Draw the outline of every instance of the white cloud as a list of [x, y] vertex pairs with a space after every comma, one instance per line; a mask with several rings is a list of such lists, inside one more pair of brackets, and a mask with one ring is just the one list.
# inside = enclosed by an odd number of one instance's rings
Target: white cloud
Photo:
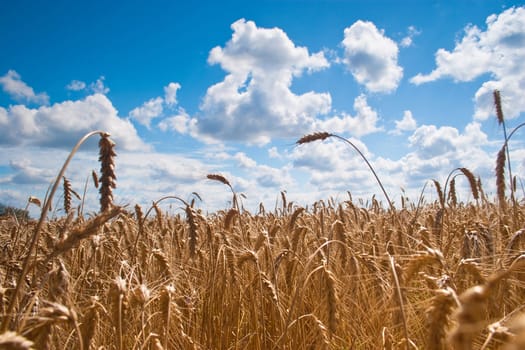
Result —
[[[278, 167], [274, 167], [264, 164], [259, 164], [252, 158], [244, 152], [237, 152], [232, 155], [225, 152], [217, 154], [209, 155], [212, 159], [216, 160], [220, 159], [222, 164], [228, 164], [228, 166], [236, 169], [235, 173], [242, 173], [242, 176], [236, 176], [236, 183], [233, 187], [238, 191], [242, 191], [250, 194], [255, 194], [252, 200], [247, 201], [254, 207], [259, 204], [257, 201], [267, 200], [273, 195], [278, 193], [278, 191], [292, 186], [295, 182], [290, 173], [291, 165], [286, 165]], [[274, 189], [276, 193], [261, 191], [261, 187]]]
[[475, 26], [470, 25], [465, 28], [464, 35], [451, 52], [441, 48], [436, 53], [436, 68], [428, 74], [418, 74], [410, 80], [415, 84], [422, 84], [446, 77], [450, 77], [459, 82], [470, 81], [488, 72], [491, 76], [491, 80], [485, 81], [475, 94], [476, 105], [475, 118], [483, 121], [493, 114], [492, 91], [496, 88], [500, 89], [507, 103], [506, 116], [510, 118], [518, 116], [525, 108], [525, 101], [522, 97], [525, 86], [525, 7], [513, 7], [497, 15], [491, 15], [486, 20], [487, 27], [485, 31]]
[[414, 37], [422, 33], [413, 26], [409, 26], [407, 31], [407, 35], [401, 40], [400, 45], [402, 47], [408, 47], [412, 46]]
[[[176, 93], [181, 86], [180, 84], [171, 82], [166, 86], [164, 88], [164, 97], [156, 97], [144, 102], [142, 106], [134, 108], [129, 114], [129, 117], [132, 118], [149, 129], [151, 126], [151, 121], [163, 115], [164, 111], [164, 107], [170, 108], [175, 106], [177, 103]], [[191, 125], [190, 119], [186, 112], [181, 108], [179, 108], [179, 114], [177, 115], [165, 118], [159, 123], [158, 127], [163, 131], [170, 130], [174, 130], [180, 133], [185, 133], [189, 131], [187, 125]]]
[[368, 105], [367, 100], [365, 95], [362, 94], [355, 98], [353, 107], [356, 113], [354, 117], [345, 113], [342, 113], [342, 117], [335, 116], [323, 120], [319, 120], [314, 123], [314, 129], [319, 130], [326, 130], [333, 133], [348, 133], [353, 136], [359, 137], [382, 130], [377, 125], [379, 118], [376, 111]]
[[392, 40], [384, 35], [384, 31], [379, 29], [371, 22], [367, 22], [359, 20], [349, 27], [344, 30], [344, 39], [342, 42], [345, 52], [344, 62], [347, 66], [356, 80], [367, 88], [370, 92], [391, 92], [396, 89], [403, 75], [403, 69], [397, 64], [398, 49], [397, 44]]
[[133, 126], [128, 120], [121, 119], [118, 115], [110, 100], [104, 95], [100, 94], [88, 95], [84, 100], [72, 101], [66, 101], [48, 106], [44, 106], [34, 109], [21, 105], [10, 106], [8, 110], [0, 109], [0, 114], [5, 116], [0, 118], [0, 125], [4, 121], [9, 127], [0, 127], [0, 143], [6, 145], [32, 145], [70, 148], [84, 135], [90, 131], [101, 130], [109, 132], [120, 148], [132, 150], [137, 149], [148, 149], [147, 145], [141, 140]]
[[278, 147], [273, 146], [268, 149], [268, 155], [270, 158], [281, 159], [282, 157], [282, 156], [279, 152], [277, 148]]
[[160, 130], [165, 131], [175, 131], [181, 134], [191, 133], [194, 128], [195, 119], [193, 119], [182, 109], [180, 109], [178, 114], [165, 118], [159, 122], [158, 126]]
[[[443, 184], [450, 172], [459, 167], [467, 167], [475, 176], [479, 176], [483, 179], [492, 179], [495, 162], [495, 154], [488, 153], [486, 149], [489, 145], [488, 137], [481, 129], [481, 125], [477, 122], [472, 122], [465, 127], [463, 131], [448, 126], [438, 127], [434, 125], [423, 125], [417, 128], [409, 138], [410, 145], [413, 150], [404, 156], [396, 162], [401, 169], [395, 176], [399, 176], [408, 187], [404, 187], [410, 190], [412, 198], [416, 198], [418, 185], [421, 189], [424, 184], [432, 179], [436, 179]], [[484, 189], [487, 194], [494, 191], [495, 181], [484, 183]], [[465, 196], [471, 197], [466, 181], [460, 181], [463, 185]]]
[[86, 87], [86, 83], [82, 81], [76, 80], [72, 80], [66, 87], [66, 89], [73, 91], [80, 91], [85, 89]]
[[253, 168], [257, 166], [257, 162], [251, 158], [247, 156], [244, 152], [238, 152], [232, 157], [237, 160], [240, 167], [245, 168]]
[[158, 117], [162, 114], [163, 110], [163, 100], [160, 96], [156, 98], [153, 98], [145, 102], [142, 106], [134, 108], [129, 114], [129, 116], [137, 121], [141, 124], [146, 126], [146, 127], [150, 128], [151, 124], [151, 120]]
[[[136, 204], [149, 207], [151, 202], [167, 195], [176, 195], [187, 200], [193, 191], [198, 191], [212, 209], [224, 208], [223, 204], [216, 201], [217, 191], [205, 183], [206, 174], [211, 172], [216, 165], [213, 160], [203, 161], [195, 158], [194, 154], [181, 155], [160, 153], [146, 150], [130, 152], [122, 149], [121, 144], [117, 142], [116, 172], [117, 176], [117, 187], [114, 191], [114, 199], [117, 204], [132, 206]], [[6, 167], [8, 174], [0, 177], [0, 194], [6, 189], [17, 189], [13, 193], [13, 197], [19, 198], [18, 202], [12, 205], [23, 206], [28, 196], [33, 195], [43, 198], [51, 180], [55, 177], [68, 154], [69, 150], [52, 149], [44, 147], [22, 146], [24, 147], [9, 146], [2, 149], [6, 152], [0, 152], [0, 165]], [[72, 183], [73, 188], [81, 195], [86, 179], [89, 179], [86, 197], [86, 213], [99, 208], [98, 200], [99, 196], [98, 191], [92, 184], [90, 176], [92, 170], [99, 171], [98, 153], [96, 149], [89, 149], [82, 147], [75, 155], [67, 169], [66, 176]], [[56, 194], [54, 203], [60, 209], [61, 205]]]
[[416, 121], [413, 117], [412, 112], [409, 110], [405, 110], [403, 116], [404, 117], [400, 120], [396, 120], [395, 122], [396, 126], [394, 130], [389, 132], [390, 133], [396, 135], [401, 135], [403, 132], [416, 130], [417, 126], [417, 122]]
[[11, 160], [9, 163], [10, 167], [15, 171], [15, 174], [10, 178], [10, 182], [18, 185], [23, 184], [47, 184], [57, 175], [48, 169], [43, 169], [36, 167], [32, 166], [30, 159], [26, 158], [22, 159]]
[[272, 188], [276, 190], [284, 189], [292, 185], [294, 181], [291, 176], [288, 168], [276, 168], [265, 165], [259, 165], [256, 170], [253, 174], [257, 183], [257, 185], [266, 188]]
[[177, 103], [176, 93], [181, 86], [179, 83], [175, 83], [171, 82], [167, 85], [169, 86], [164, 87], [165, 97], [164, 99], [165, 103], [169, 106], [176, 105]]
[[5, 126], [3, 127], [7, 126], [8, 122], [8, 113], [6, 109], [2, 107], [0, 107], [0, 125]]
[[105, 94], [109, 93], [110, 89], [109, 88], [105, 86], [104, 82], [105, 78], [104, 76], [100, 76], [96, 81], [90, 84], [90, 90], [94, 93]]
[[473, 148], [488, 144], [488, 137], [481, 129], [481, 125], [476, 122], [472, 122], [465, 127], [465, 131], [462, 135], [456, 128], [445, 126], [438, 128], [434, 125], [423, 125], [416, 129], [413, 134], [409, 137], [410, 146], [417, 149], [416, 153], [422, 159], [426, 159], [438, 157], [448, 157], [455, 155], [468, 154]]
[[211, 64], [218, 64], [228, 73], [223, 81], [209, 87], [203, 101], [195, 130], [201, 138], [210, 141], [238, 140], [256, 144], [265, 144], [275, 137], [284, 137], [295, 136], [309, 130], [316, 117], [328, 113], [331, 107], [331, 96], [327, 93], [308, 92], [298, 95], [290, 90], [293, 78], [299, 76], [304, 72], [311, 72], [326, 68], [329, 64], [322, 52], [310, 54], [305, 47], [297, 47], [280, 28], [269, 29], [257, 27], [254, 22], [242, 19], [232, 24], [233, 35], [224, 47], [216, 47], [211, 50], [208, 61]]
[[77, 80], [72, 80], [66, 87], [67, 90], [76, 91], [88, 90], [89, 92], [94, 93], [105, 94], [109, 93], [110, 89], [104, 85], [105, 76], [101, 76], [95, 81], [90, 83], [89, 86], [83, 81]]
[[20, 102], [26, 102], [38, 104], [49, 104], [49, 96], [45, 93], [41, 93], [35, 94], [35, 93], [32, 87], [28, 86], [25, 82], [21, 80], [21, 76], [17, 72], [13, 70], [9, 70], [5, 75], [0, 77], [0, 84], [5, 92], [9, 94], [12, 98]]

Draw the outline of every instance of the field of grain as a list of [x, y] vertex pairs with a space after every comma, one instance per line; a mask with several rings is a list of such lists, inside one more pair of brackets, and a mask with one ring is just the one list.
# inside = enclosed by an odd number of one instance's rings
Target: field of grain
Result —
[[[257, 213], [246, 212], [238, 203], [237, 196], [227, 179], [217, 174], [208, 174], [208, 179], [231, 188], [232, 207], [205, 216], [194, 204], [173, 196], [161, 198], [149, 208], [115, 206], [111, 192], [116, 183], [113, 165], [115, 152], [108, 134], [96, 131], [85, 137], [100, 135], [101, 173], [92, 176], [100, 192], [100, 212], [89, 217], [80, 216], [70, 203], [73, 192], [62, 172], [45, 202], [32, 198], [32, 205], [42, 205], [41, 220], [17, 221], [15, 217], [4, 217], [0, 222], [0, 349], [406, 349], [521, 349], [525, 347], [525, 254], [524, 206], [516, 197], [514, 188], [506, 188], [504, 175], [506, 142], [497, 160], [498, 197], [487, 198], [478, 179], [466, 168], [453, 169], [445, 185], [432, 180], [438, 199], [434, 202], [403, 200], [396, 209], [382, 187], [387, 205], [373, 198], [367, 203], [354, 203], [350, 195], [346, 201], [319, 201], [306, 208], [298, 206], [283, 193], [278, 207], [267, 209], [261, 205]], [[66, 217], [46, 220], [48, 206], [61, 183]], [[473, 200], [467, 203], [456, 202], [455, 180], [469, 184]], [[181, 205], [178, 214], [169, 216], [161, 210], [160, 204], [168, 201]], [[336, 135], [318, 133], [302, 137], [297, 144], [320, 141]]]

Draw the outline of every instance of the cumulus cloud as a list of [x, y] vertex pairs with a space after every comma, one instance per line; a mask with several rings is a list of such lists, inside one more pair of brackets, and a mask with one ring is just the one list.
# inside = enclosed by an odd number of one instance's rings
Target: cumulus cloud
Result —
[[[423, 125], [417, 128], [409, 138], [409, 144], [412, 150], [395, 162], [399, 165], [400, 169], [395, 176], [399, 176], [408, 187], [415, 199], [417, 186], [423, 187], [425, 183], [434, 178], [443, 183], [450, 172], [454, 169], [460, 167], [466, 167], [476, 175], [486, 179], [493, 178], [493, 169], [496, 156], [487, 151], [489, 144], [488, 136], [481, 130], [481, 125], [477, 122], [472, 122], [461, 131], [453, 127], [447, 126], [437, 127], [433, 125]], [[490, 193], [494, 188], [495, 182], [484, 184], [485, 193]], [[464, 195], [470, 196], [467, 181], [460, 181], [463, 185]]]
[[9, 163], [10, 167], [15, 171], [15, 174], [10, 178], [10, 182], [18, 185], [23, 184], [46, 184], [53, 179], [54, 174], [48, 169], [43, 169], [36, 167], [32, 166], [31, 161], [28, 158], [22, 159], [11, 160]]
[[0, 84], [5, 92], [11, 96], [15, 100], [21, 102], [26, 102], [38, 104], [49, 104], [49, 96], [45, 93], [40, 93], [36, 94], [32, 87], [28, 86], [25, 82], [21, 80], [21, 76], [17, 72], [13, 70], [9, 70], [5, 75], [0, 77]]
[[409, 47], [413, 45], [413, 38], [421, 33], [420, 31], [416, 29], [417, 28], [413, 26], [409, 26], [407, 30], [407, 35], [401, 40], [400, 45], [402, 47]]
[[89, 95], [84, 100], [72, 101], [66, 101], [49, 106], [42, 106], [38, 108], [29, 108], [23, 105], [11, 106], [7, 109], [0, 108], [0, 144], [7, 145], [29, 145], [70, 148], [81, 137], [88, 132], [99, 129], [111, 133], [114, 140], [124, 149], [133, 150], [149, 148], [140, 138], [132, 124], [127, 120], [121, 119], [111, 102], [105, 95], [99, 94]]
[[179, 109], [179, 113], [165, 118], [161, 121], [158, 124], [159, 129], [163, 131], [174, 131], [183, 134], [191, 133], [195, 128], [196, 120], [191, 118], [183, 109]]
[[[234, 186], [237, 190], [255, 194], [254, 200], [260, 200], [267, 199], [274, 194], [261, 192], [261, 187], [275, 190], [277, 194], [278, 191], [291, 186], [295, 183], [290, 173], [291, 166], [287, 165], [275, 167], [264, 164], [260, 164], [244, 152], [238, 152], [231, 154], [224, 152], [220, 152], [217, 157], [215, 154], [209, 156], [215, 160], [220, 160], [223, 165], [235, 168], [237, 174], [241, 173], [241, 176], [235, 176], [235, 182]], [[260, 203], [251, 201], [252, 206]], [[229, 175], [227, 178], [230, 179]]]
[[163, 110], [163, 100], [160, 96], [156, 98], [153, 98], [145, 102], [142, 106], [134, 108], [129, 114], [129, 116], [137, 121], [141, 124], [146, 126], [146, 127], [150, 128], [151, 124], [151, 120], [158, 117], [162, 114]]
[[403, 75], [403, 69], [397, 64], [398, 51], [398, 47], [396, 43], [385, 35], [383, 30], [379, 30], [373, 23], [359, 20], [349, 27], [344, 30], [344, 39], [342, 43], [345, 53], [343, 61], [357, 81], [365, 86], [370, 92], [391, 92], [396, 89]]
[[165, 103], [170, 106], [178, 104], [177, 103], [177, 101], [176, 94], [178, 90], [182, 86], [178, 83], [169, 82], [168, 86], [164, 87], [165, 96], [164, 99]]
[[270, 158], [281, 159], [282, 157], [282, 156], [277, 148], [278, 147], [273, 146], [268, 149], [268, 155]]
[[328, 118], [324, 120], [319, 120], [314, 123], [314, 129], [319, 130], [327, 130], [334, 133], [347, 133], [355, 137], [359, 137], [382, 130], [377, 124], [379, 120], [378, 114], [373, 108], [369, 106], [365, 95], [362, 94], [354, 99], [353, 107], [356, 114], [354, 117], [346, 113], [342, 113], [342, 116], [336, 116]]
[[389, 132], [392, 134], [396, 135], [400, 135], [404, 132], [408, 131], [412, 131], [416, 129], [417, 127], [417, 123], [415, 119], [414, 119], [411, 111], [409, 110], [405, 110], [403, 116], [404, 117], [400, 120], [396, 120], [395, 123], [396, 126], [394, 130]]
[[232, 140], [243, 141], [255, 144], [266, 144], [274, 137], [287, 137], [309, 131], [316, 117], [328, 113], [331, 107], [331, 96], [327, 93], [307, 92], [303, 94], [296, 94], [291, 91], [292, 80], [305, 72], [312, 72], [327, 68], [329, 64], [322, 52], [310, 54], [306, 48], [296, 46], [280, 28], [258, 28], [254, 22], [241, 19], [232, 24], [233, 35], [224, 47], [216, 47], [211, 50], [208, 60], [209, 64], [217, 64], [228, 73], [223, 81], [209, 87], [203, 100], [200, 115], [195, 126], [195, 131], [202, 139], [219, 141]]
[[239, 152], [235, 154], [233, 158], [237, 160], [240, 167], [245, 168], [253, 168], [257, 166], [257, 162], [253, 159], [249, 157], [243, 152]]
[[105, 94], [109, 93], [110, 89], [104, 84], [105, 78], [104, 76], [100, 76], [96, 81], [92, 82], [88, 85], [84, 81], [76, 80], [72, 80], [66, 87], [67, 90], [74, 91], [82, 91], [84, 90], [90, 93], [94, 93]]
[[434, 125], [423, 125], [416, 129], [413, 134], [409, 137], [409, 142], [411, 146], [417, 149], [416, 153], [422, 159], [426, 159], [438, 157], [449, 157], [454, 154], [459, 155], [469, 153], [473, 148], [488, 144], [488, 137], [481, 129], [481, 125], [476, 122], [472, 122], [465, 127], [465, 131], [462, 135], [456, 128], [448, 126], [438, 127]]
[[105, 94], [109, 93], [110, 89], [109, 88], [105, 86], [104, 82], [105, 78], [104, 76], [100, 76], [96, 81], [91, 83], [89, 87], [92, 92], [96, 94]]
[[[171, 108], [177, 105], [176, 93], [181, 87], [179, 83], [170, 82], [164, 89], [165, 94], [164, 97], [156, 97], [144, 102], [142, 106], [137, 107], [130, 111], [129, 116], [141, 124], [149, 128], [151, 127], [151, 121], [163, 115], [165, 107]], [[169, 117], [162, 120], [158, 125], [160, 129], [164, 131], [169, 129], [178, 131], [179, 132], [186, 132], [186, 128], [182, 128], [185, 123], [184, 118], [190, 118], [182, 108], [179, 108], [179, 115]]]
[[456, 43], [452, 52], [442, 48], [435, 53], [436, 68], [428, 74], [418, 74], [411, 78], [411, 82], [417, 85], [434, 81], [448, 76], [459, 82], [470, 81], [484, 74], [490, 74], [491, 79], [483, 83], [475, 95], [476, 106], [475, 119], [484, 120], [494, 113], [492, 105], [492, 90], [500, 89], [507, 105], [506, 114], [509, 118], [515, 117], [525, 110], [525, 100], [521, 97], [525, 86], [525, 7], [513, 7], [497, 15], [493, 14], [486, 19], [487, 29], [483, 30], [471, 24], [465, 28], [463, 37]]
[[66, 87], [67, 90], [76, 91], [80, 91], [85, 89], [86, 87], [86, 83], [82, 81], [76, 80], [72, 80]]
[[449, 126], [437, 127], [433, 125], [423, 125], [417, 128], [409, 138], [409, 142], [414, 151], [408, 153], [399, 161], [403, 167], [403, 174], [409, 184], [418, 183], [422, 184], [431, 179], [443, 181], [449, 172], [458, 167], [465, 167], [483, 178], [492, 178], [494, 160], [485, 149], [488, 144], [488, 137], [481, 129], [481, 125], [476, 122], [472, 122], [461, 132], [457, 129]]

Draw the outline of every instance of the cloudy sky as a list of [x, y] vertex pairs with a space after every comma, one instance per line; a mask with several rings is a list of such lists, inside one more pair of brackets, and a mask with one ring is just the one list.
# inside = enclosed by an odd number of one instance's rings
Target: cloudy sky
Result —
[[[89, 131], [100, 129], [110, 132], [118, 147], [116, 203], [146, 205], [168, 194], [190, 199], [195, 191], [203, 200], [197, 204], [207, 211], [226, 208], [231, 199], [226, 186], [206, 179], [206, 174], [219, 173], [228, 178], [248, 209], [255, 210], [260, 202], [272, 210], [284, 190], [289, 200], [305, 206], [319, 199], [347, 200], [347, 190], [356, 198], [383, 197], [368, 168], [351, 148], [336, 139], [295, 147], [294, 142], [305, 134], [323, 130], [348, 138], [367, 156], [396, 204], [404, 193], [415, 201], [428, 180], [443, 181], [452, 169], [465, 166], [482, 179], [486, 193], [494, 194], [494, 165], [504, 135], [494, 116], [492, 90], [500, 89], [509, 130], [522, 122], [525, 109], [525, 8], [522, 2], [493, 0], [432, 1], [268, 0], [246, 1], [61, 1], [45, 2], [22, 0], [1, 2], [0, 8], [0, 203], [24, 207], [30, 195], [42, 198], [77, 140]], [[66, 173], [78, 194], [85, 192], [86, 207], [96, 211], [98, 194], [90, 181], [91, 170], [98, 170], [95, 139], [82, 147]], [[524, 168], [523, 134], [515, 133], [510, 151], [515, 174], [522, 180]], [[429, 201], [436, 198], [430, 185], [424, 193]], [[469, 200], [467, 190], [459, 198]]]

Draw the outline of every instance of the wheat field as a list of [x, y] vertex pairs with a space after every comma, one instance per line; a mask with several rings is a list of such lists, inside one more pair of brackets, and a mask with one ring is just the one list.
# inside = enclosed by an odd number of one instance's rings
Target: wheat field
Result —
[[[466, 168], [454, 169], [444, 184], [432, 180], [438, 199], [432, 202], [404, 200], [395, 208], [373, 168], [369, 165], [385, 196], [386, 206], [374, 197], [367, 203], [355, 203], [351, 197], [339, 202], [329, 199], [301, 208], [282, 193], [279, 206], [270, 210], [260, 206], [257, 214], [243, 210], [228, 179], [218, 174], [208, 174], [208, 179], [230, 187], [233, 206], [207, 215], [190, 203], [172, 195], [159, 199], [149, 208], [116, 206], [113, 202], [115, 146], [108, 133], [96, 131], [79, 141], [70, 158], [86, 138], [99, 135], [101, 172], [92, 176], [100, 194], [100, 212], [89, 216], [78, 215], [78, 209], [71, 206], [71, 195], [78, 196], [64, 176], [67, 160], [45, 202], [30, 197], [31, 204], [42, 206], [40, 220], [19, 221], [13, 216], [0, 220], [0, 349], [418, 349], [525, 349], [525, 254], [524, 206], [515, 196], [515, 187], [507, 186], [504, 174], [508, 137], [496, 162], [498, 197], [488, 199], [479, 180]], [[47, 210], [61, 182], [66, 216], [47, 220]], [[455, 180], [468, 182], [473, 200], [466, 203], [457, 201]], [[297, 145], [323, 140], [336, 135], [317, 133], [300, 138]], [[169, 201], [181, 206], [179, 213], [168, 215], [161, 210], [161, 203]]]

